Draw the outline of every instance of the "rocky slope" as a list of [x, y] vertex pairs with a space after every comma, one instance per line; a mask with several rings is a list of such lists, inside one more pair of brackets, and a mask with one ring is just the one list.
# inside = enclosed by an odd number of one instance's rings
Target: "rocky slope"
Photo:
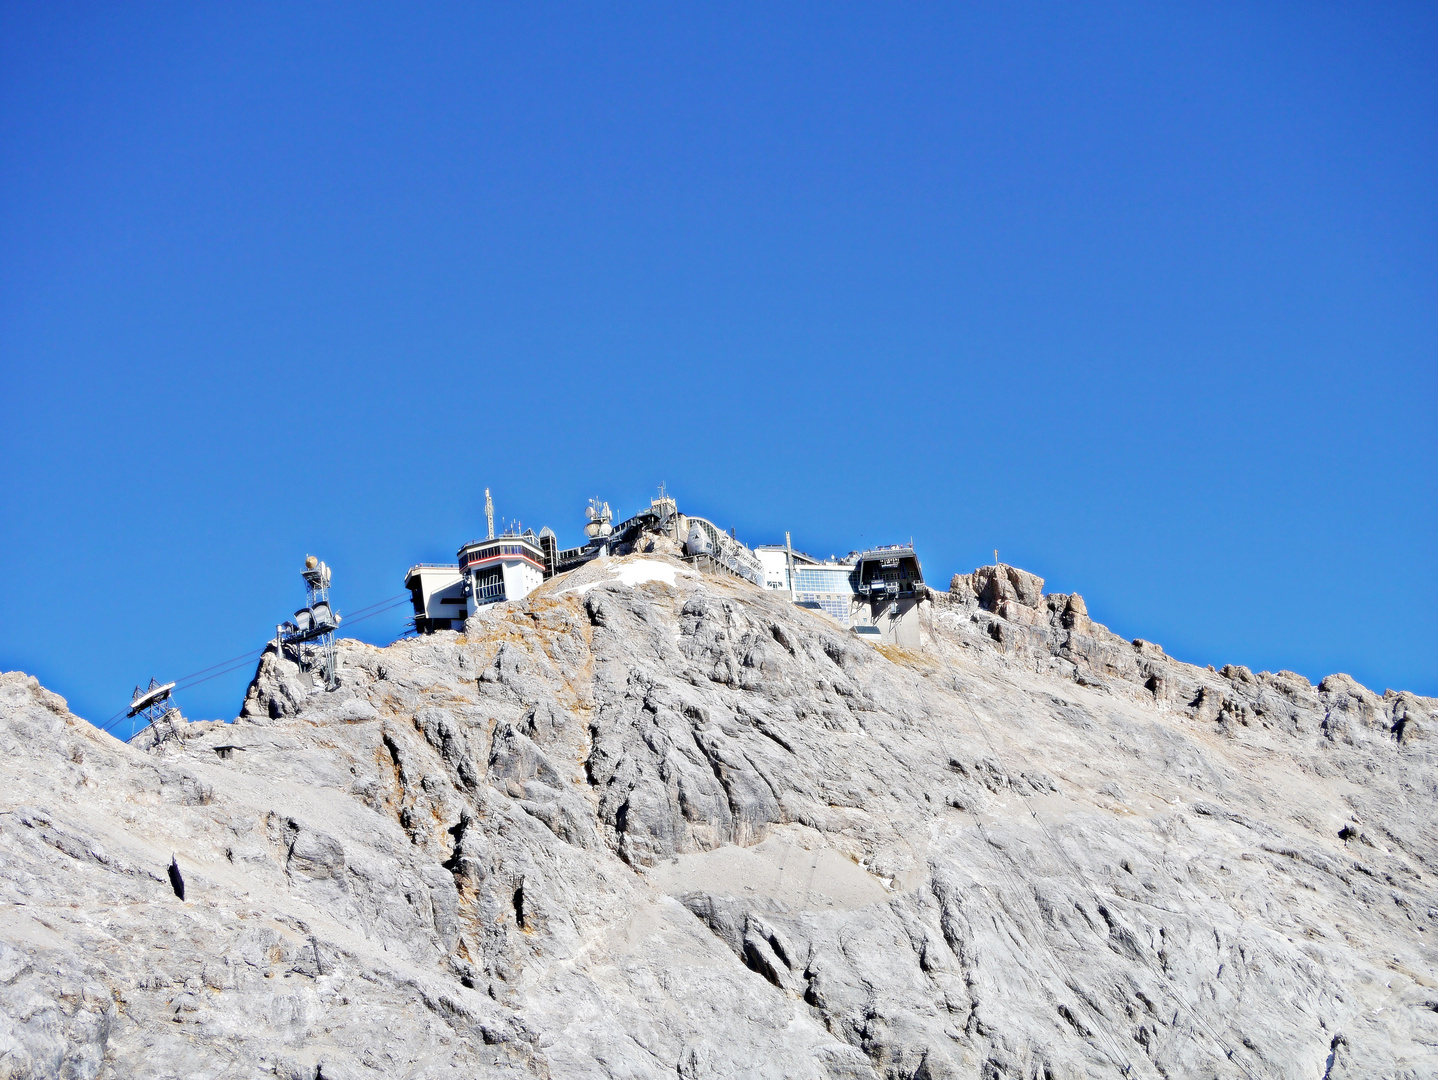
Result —
[[290, 664], [267, 652], [236, 724], [192, 723], [161, 745], [121, 744], [70, 714], [63, 701], [20, 673], [0, 676], [0, 1077], [853, 1077], [1426, 1077], [1438, 1075], [1438, 912], [1433, 699], [1369, 692], [1348, 679], [1195, 668], [1092, 623], [1079, 596], [1043, 595], [1041, 579], [1010, 568], [982, 568], [926, 601], [920, 651], [877, 650], [777, 598], [654, 555], [595, 563], [449, 632], [379, 648], [343, 641], [340, 690], [315, 692]]

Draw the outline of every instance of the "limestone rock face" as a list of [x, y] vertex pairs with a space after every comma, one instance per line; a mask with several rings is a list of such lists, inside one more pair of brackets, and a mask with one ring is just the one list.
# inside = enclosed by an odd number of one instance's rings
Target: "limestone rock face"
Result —
[[0, 1077], [802, 1077], [806, 1078], [1423, 1077], [1438, 1075], [1438, 844], [1433, 699], [1367, 690], [1347, 677], [1196, 668], [1091, 622], [1081, 597], [1042, 594], [1042, 579], [1011, 568], [981, 568], [923, 602], [921, 649], [873, 648], [815, 613], [653, 553], [596, 562], [449, 631], [380, 648], [340, 642], [341, 688], [325, 693], [284, 660], [266, 653], [237, 722], [177, 724], [178, 737], [124, 746], [70, 714], [63, 701], [20, 673], [0, 676]]

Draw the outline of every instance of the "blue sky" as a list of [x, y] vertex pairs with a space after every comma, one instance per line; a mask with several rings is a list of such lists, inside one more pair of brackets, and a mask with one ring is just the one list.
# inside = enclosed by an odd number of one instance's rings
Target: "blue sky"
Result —
[[[303, 598], [298, 565], [311, 552], [331, 563], [341, 612], [395, 596], [411, 562], [446, 559], [483, 528], [483, 488], [492, 487], [500, 513], [578, 541], [588, 495], [631, 513], [664, 481], [683, 507], [732, 526], [749, 542], [794, 541], [817, 555], [912, 535], [932, 582], [1000, 556], [1086, 598], [1094, 618], [1194, 662], [1353, 675], [1369, 685], [1438, 693], [1434, 409], [1438, 362], [1438, 17], [1428, 5], [776, 5], [726, 6], [4, 5], [0, 56], [0, 668], [26, 670], [102, 722], [125, 704], [134, 683], [185, 675], [258, 646]], [[196, 685], [179, 702], [191, 718], [234, 716], [249, 669]], [[403, 609], [354, 625], [356, 636], [383, 643], [403, 629]]]

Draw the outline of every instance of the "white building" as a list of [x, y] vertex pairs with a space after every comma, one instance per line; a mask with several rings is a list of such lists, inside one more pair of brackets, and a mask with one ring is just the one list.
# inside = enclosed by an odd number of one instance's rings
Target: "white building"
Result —
[[419, 564], [409, 569], [404, 584], [411, 593], [415, 614], [415, 628], [422, 633], [452, 629], [462, 629], [465, 619], [485, 604], [524, 598], [543, 582], [546, 556], [539, 537], [529, 531], [522, 535], [507, 535], [471, 542], [458, 551], [458, 564]]
[[[783, 545], [761, 545], [754, 548], [754, 552], [760, 562], [761, 570], [760, 587], [770, 590], [790, 590], [789, 569], [791, 558], [791, 551]], [[792, 552], [792, 562], [796, 565], [815, 562], [812, 558], [799, 552]]]
[[522, 599], [543, 583], [545, 573], [545, 556], [538, 537], [531, 531], [521, 535], [505, 535], [467, 544], [458, 551], [459, 570], [469, 585], [469, 613], [488, 603]]
[[411, 567], [405, 577], [404, 586], [410, 591], [414, 607], [416, 631], [427, 634], [437, 630], [461, 629], [468, 612], [468, 602], [465, 592], [465, 582], [457, 564], [438, 564], [422, 563]]

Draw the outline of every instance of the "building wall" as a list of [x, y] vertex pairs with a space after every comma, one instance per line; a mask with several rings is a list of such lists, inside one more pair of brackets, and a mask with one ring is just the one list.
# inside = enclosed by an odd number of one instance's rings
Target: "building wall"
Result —
[[783, 549], [763, 548], [755, 551], [762, 567], [761, 587], [772, 590], [789, 590], [787, 567], [787, 552]]
[[515, 560], [506, 560], [503, 564], [505, 587], [505, 598], [510, 601], [522, 599], [528, 595], [543, 582], [543, 572], [525, 561], [517, 559]]
[[[865, 609], [866, 621], [880, 628], [880, 641], [886, 644], [893, 644], [904, 648], [915, 649], [920, 648], [919, 629], [919, 598], [907, 598], [895, 601], [887, 600], [872, 604], [866, 601], [860, 606]], [[895, 614], [884, 614], [892, 604], [898, 605]]]
[[443, 618], [464, 617], [465, 605], [442, 604], [445, 599], [463, 598], [463, 578], [457, 567], [425, 567], [413, 570], [408, 581], [411, 585], [417, 582], [419, 586], [421, 605], [416, 614], [431, 618]]

